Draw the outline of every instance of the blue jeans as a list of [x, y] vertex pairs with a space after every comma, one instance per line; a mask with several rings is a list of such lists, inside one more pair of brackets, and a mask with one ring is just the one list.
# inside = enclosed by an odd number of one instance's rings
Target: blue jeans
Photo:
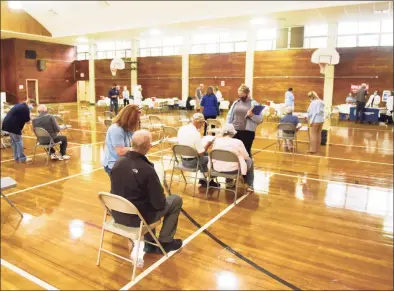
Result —
[[[199, 167], [201, 172], [206, 173], [208, 170], [208, 160], [209, 162], [208, 156], [204, 155], [199, 157]], [[191, 168], [195, 169], [197, 166], [197, 162], [198, 162], [197, 158], [196, 158], [189, 160], [182, 158], [182, 165], [187, 168]]]
[[26, 159], [26, 157], [24, 153], [24, 149], [22, 135], [20, 135], [9, 132], [9, 134], [11, 141], [11, 145], [13, 150], [14, 158], [15, 161], [24, 162]]

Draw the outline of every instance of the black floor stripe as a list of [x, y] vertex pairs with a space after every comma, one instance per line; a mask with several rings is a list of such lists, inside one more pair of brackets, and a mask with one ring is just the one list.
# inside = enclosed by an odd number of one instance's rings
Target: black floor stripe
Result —
[[[233, 249], [228, 245], [219, 239], [214, 235], [210, 232], [204, 229], [203, 233], [210, 237], [212, 239], [224, 248], [229, 251], [240, 259], [249, 264], [256, 269], [262, 272], [277, 281], [290, 288], [294, 290], [303, 290], [299, 288], [283, 279], [267, 270], [247, 258], [238, 252]], [[196, 227], [201, 228], [202, 226], [197, 222], [182, 208], [181, 211]]]

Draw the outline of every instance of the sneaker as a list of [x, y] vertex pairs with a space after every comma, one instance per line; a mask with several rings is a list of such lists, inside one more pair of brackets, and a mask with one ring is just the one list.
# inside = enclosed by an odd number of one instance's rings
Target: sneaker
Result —
[[207, 184], [206, 180], [202, 179], [200, 179], [199, 182], [200, 185], [204, 187], [208, 186], [207, 185]]
[[31, 158], [27, 158], [23, 161], [20, 161], [20, 163], [23, 163], [28, 164], [32, 162], [32, 159]]
[[168, 252], [177, 250], [182, 247], [182, 246], [183, 243], [181, 239], [173, 239], [171, 242], [167, 243], [161, 243], [165, 251]]
[[58, 160], [58, 156], [55, 154], [51, 154], [50, 156], [51, 160]]
[[58, 155], [57, 158], [58, 160], [63, 161], [63, 156], [62, 155]]
[[145, 243], [143, 251], [146, 253], [157, 253], [162, 252], [159, 250], [161, 249], [156, 246], [146, 243]]
[[254, 187], [249, 185], [250, 186], [248, 186], [246, 191], [249, 192], [254, 192]]
[[216, 181], [211, 180], [209, 183], [209, 186], [212, 187], [220, 187], [220, 184], [215, 182]]
[[70, 156], [68, 155], [64, 155], [62, 156], [63, 160], [69, 160], [70, 158]]

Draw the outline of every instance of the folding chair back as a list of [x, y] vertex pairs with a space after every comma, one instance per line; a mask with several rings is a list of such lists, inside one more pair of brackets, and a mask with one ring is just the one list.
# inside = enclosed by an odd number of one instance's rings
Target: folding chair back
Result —
[[160, 117], [153, 115], [151, 115], [148, 117], [150, 122], [152, 125], [157, 124], [162, 124]]
[[107, 119], [113, 119], [115, 116], [112, 112], [108, 111], [104, 111], [104, 118]]
[[64, 112], [65, 109], [63, 105], [58, 105], [58, 113]]
[[52, 143], [53, 141], [53, 140], [49, 133], [43, 128], [38, 127], [34, 127], [33, 129], [35, 134], [37, 138], [38, 141], [41, 138], [48, 138]]
[[60, 126], [65, 124], [63, 118], [59, 117], [61, 116], [56, 115], [54, 116], [55, 120], [59, 126]]
[[210, 130], [212, 127], [213, 126], [215, 126], [215, 128], [221, 128], [221, 122], [219, 120], [215, 119], [208, 119], [206, 120], [207, 124], [207, 126]]
[[[277, 138], [280, 139], [295, 139], [296, 133], [296, 128], [293, 124], [287, 123], [279, 123], [277, 126]], [[292, 131], [295, 133], [284, 133], [284, 131]]]
[[193, 148], [189, 146], [183, 145], [174, 145], [173, 148], [173, 152], [175, 157], [180, 156], [189, 156], [198, 158], [199, 154], [197, 153], [196, 149]]
[[167, 126], [164, 126], [163, 129], [164, 136], [167, 137], [171, 138], [173, 137], [177, 137], [178, 132], [176, 128]]
[[110, 211], [114, 210], [122, 213], [134, 215], [138, 215], [142, 222], [147, 223], [145, 221], [136, 207], [128, 200], [118, 195], [116, 195], [104, 192], [99, 192], [98, 196], [102, 204]]
[[112, 125], [112, 120], [110, 119], [106, 119], [105, 118], [104, 123], [107, 129]]
[[52, 115], [55, 114], [55, 110], [53, 108], [49, 107], [47, 107], [47, 113]]
[[[42, 148], [47, 149], [47, 164], [49, 160], [50, 151], [52, 147], [53, 149], [56, 145], [60, 145], [62, 142], [60, 141], [56, 143], [55, 143], [53, 139], [47, 131], [43, 128], [38, 127], [34, 127], [33, 130], [37, 138], [37, 141], [34, 150], [33, 157], [33, 161], [34, 163], [37, 146]], [[40, 140], [48, 140], [48, 144], [42, 144], [41, 145]]]

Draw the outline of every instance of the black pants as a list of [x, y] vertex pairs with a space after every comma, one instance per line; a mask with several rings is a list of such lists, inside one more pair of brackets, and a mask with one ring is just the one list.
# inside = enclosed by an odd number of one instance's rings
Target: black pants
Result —
[[242, 141], [250, 157], [252, 157], [251, 152], [252, 145], [255, 138], [255, 132], [244, 130], [238, 130], [236, 135], [233, 137]]
[[[61, 156], [66, 155], [67, 145], [67, 136], [62, 136], [60, 135], [54, 138], [54, 142], [58, 142], [61, 141], [62, 143], [60, 145], [60, 154], [63, 155]], [[49, 144], [49, 140], [40, 140], [40, 144]], [[55, 153], [55, 149], [53, 148], [50, 149], [50, 154], [54, 154]]]
[[129, 105], [129, 99], [123, 99], [124, 104], [124, 108], [126, 105]]
[[[205, 120], [212, 119], [216, 119], [216, 115], [214, 116], [204, 116]], [[206, 135], [207, 129], [207, 123], [205, 123], [204, 128], [204, 136]], [[214, 128], [214, 126], [211, 127]]]
[[365, 107], [366, 103], [364, 102], [357, 101], [356, 106], [356, 122], [358, 122], [359, 117], [360, 119], [361, 124], [363, 122]]
[[111, 98], [110, 103], [110, 111], [112, 112], [114, 108], [115, 110], [115, 115], [119, 114], [118, 113], [118, 99], [116, 98]]

